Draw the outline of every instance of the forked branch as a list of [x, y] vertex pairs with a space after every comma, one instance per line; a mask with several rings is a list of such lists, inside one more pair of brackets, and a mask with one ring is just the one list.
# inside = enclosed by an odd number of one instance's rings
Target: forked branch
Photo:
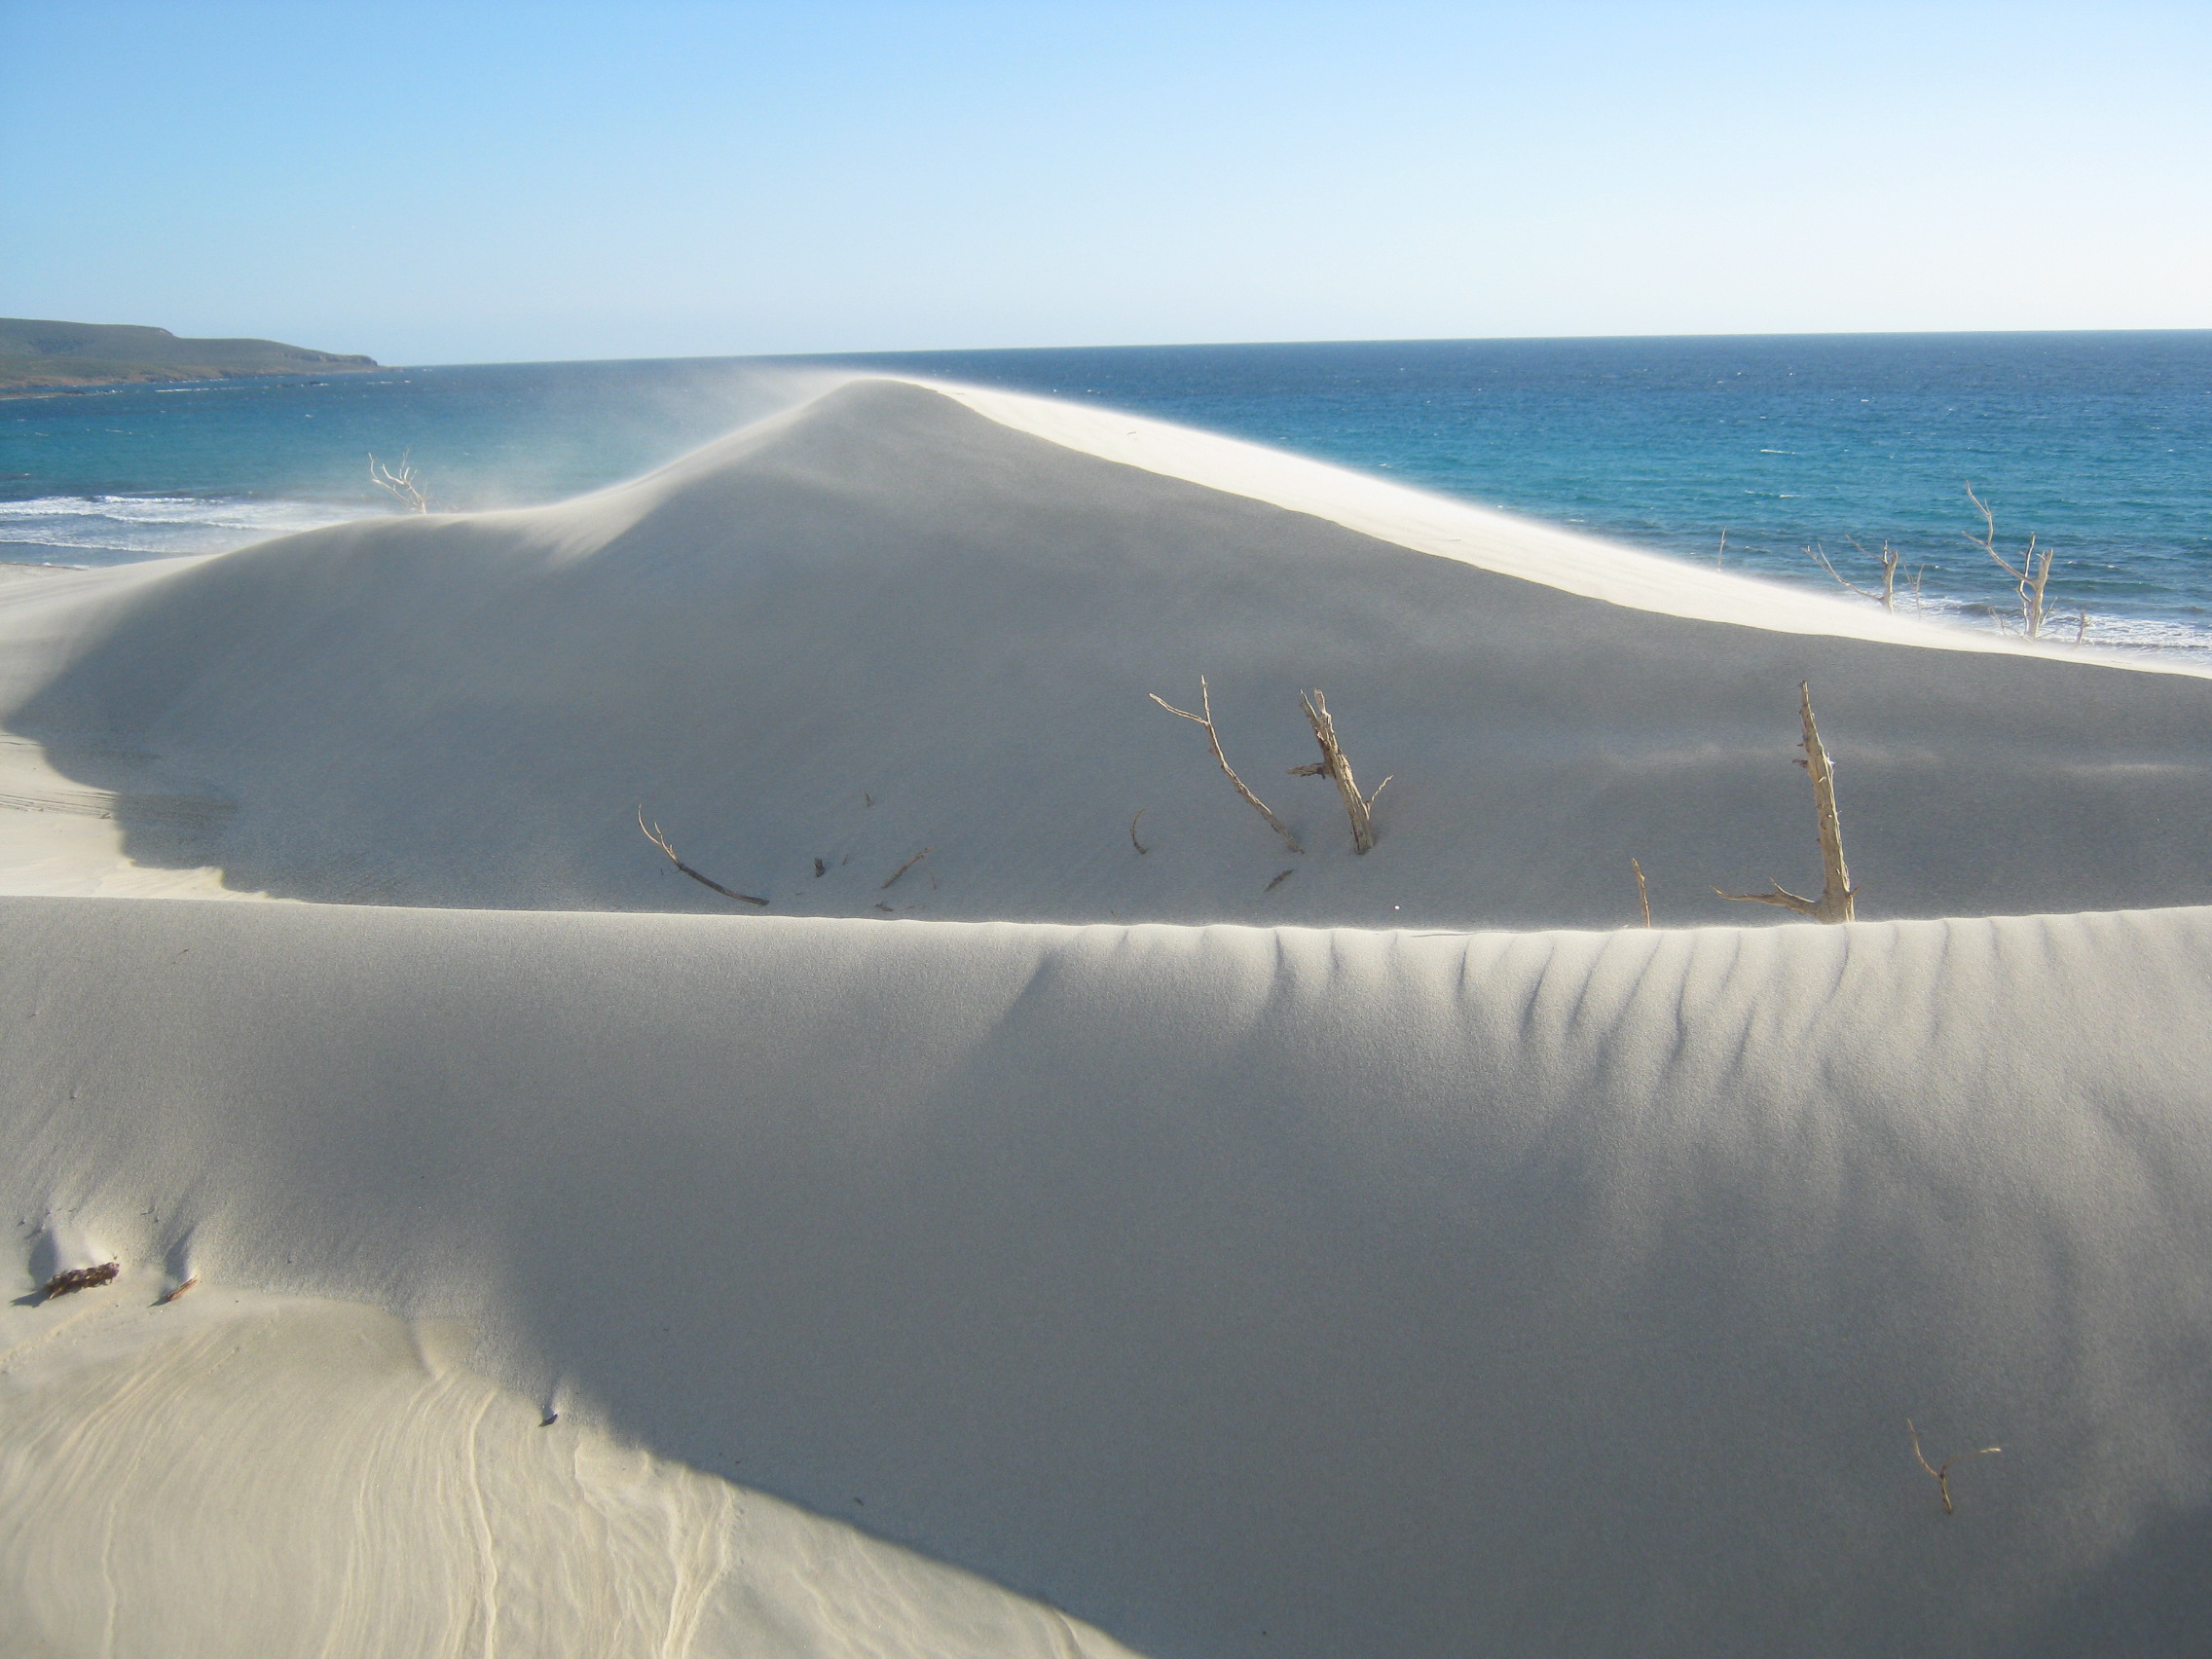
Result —
[[426, 513], [429, 509], [428, 499], [417, 484], [415, 472], [410, 463], [408, 455], [404, 454], [397, 469], [379, 463], [372, 452], [369, 457], [369, 475], [372, 482], [391, 495], [414, 512]]
[[1323, 693], [1317, 688], [1309, 695], [1302, 693], [1300, 701], [1323, 755], [1320, 762], [1291, 769], [1291, 775], [1328, 775], [1337, 786], [1349, 819], [1355, 853], [1364, 855], [1376, 844], [1372, 822], [1372, 804], [1391, 779], [1387, 775], [1372, 793], [1363, 796], [1356, 784], [1349, 763], [1339, 744]]
[[1768, 894], [1737, 895], [1714, 889], [1719, 896], [1733, 901], [1761, 903], [1785, 907], [1823, 923], [1840, 923], [1854, 920], [1856, 890], [1851, 884], [1843, 853], [1831, 762], [1820, 737], [1810, 699], [1809, 682], [1801, 682], [1802, 757], [1796, 762], [1808, 770], [1813, 787], [1824, 873], [1824, 890], [1817, 901], [1789, 892], [1771, 881]]
[[1908, 1418], [1908, 1429], [1915, 1457], [1921, 1467], [1937, 1482], [1942, 1508], [1946, 1516], [1955, 1513], [1948, 1486], [1948, 1475], [1953, 1465], [1965, 1459], [2002, 1453], [2002, 1448], [1994, 1446], [1957, 1454], [1933, 1466], [1924, 1455], [1916, 1427]]
[[1302, 854], [1303, 850], [1293, 833], [1260, 798], [1247, 787], [1226, 758], [1210, 711], [1210, 694], [1205, 678], [1201, 675], [1201, 714], [1194, 714], [1171, 705], [1156, 694], [1148, 694], [1154, 702], [1169, 713], [1198, 724], [1205, 730], [1212, 753], [1225, 775], [1240, 796], [1258, 812], [1294, 854]]
[[[1978, 538], [1965, 532], [1961, 535], [1979, 547], [2013, 579], [2019, 596], [2024, 632], [2031, 640], [2040, 636], [2046, 616], [2045, 594], [2054, 550], [2045, 549], [2038, 560], [2035, 535], [2031, 535], [2025, 551], [2016, 567], [1996, 548], [1993, 513], [1968, 482], [1965, 491], [1985, 519], [1985, 535]], [[2083, 615], [2083, 629], [2085, 633], [2086, 611]]]
[[[1897, 592], [1901, 557], [1889, 542], [1885, 541], [1878, 559], [1881, 569], [1879, 588], [1862, 587], [1848, 578], [1837, 570], [1819, 542], [1805, 549], [1806, 554], [1835, 581], [1849, 592], [1879, 603], [1886, 610], [1895, 611]], [[1852, 538], [1846, 537], [1861, 554], [1869, 558], [1876, 558]], [[1917, 605], [1919, 590], [1919, 576], [1916, 572], [1912, 579], [1912, 590]]]
[[759, 906], [766, 906], [769, 900], [731, 890], [700, 872], [683, 862], [667, 839], [656, 822], [648, 826], [644, 818], [641, 804], [638, 814], [639, 827], [648, 839], [662, 851], [682, 874], [734, 901]]

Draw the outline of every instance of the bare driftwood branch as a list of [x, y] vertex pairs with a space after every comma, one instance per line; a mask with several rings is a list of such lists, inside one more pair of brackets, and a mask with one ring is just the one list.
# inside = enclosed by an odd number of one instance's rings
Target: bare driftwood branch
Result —
[[1721, 897], [1734, 901], [1762, 903], [1786, 907], [1823, 923], [1841, 923], [1853, 920], [1857, 889], [1851, 886], [1842, 847], [1831, 762], [1818, 733], [1807, 682], [1800, 683], [1804, 756], [1797, 763], [1807, 768], [1813, 785], [1825, 884], [1819, 900], [1808, 899], [1784, 889], [1770, 880], [1770, 893], [1742, 895], [1714, 890]]
[[415, 472], [410, 463], [408, 454], [404, 454], [396, 471], [378, 462], [372, 452], [369, 457], [369, 477], [374, 484], [389, 493], [414, 512], [426, 513], [429, 509], [428, 499], [417, 484]]
[[1639, 861], [1633, 856], [1631, 862], [1637, 885], [1642, 916], [1642, 925], [1647, 929], [1651, 928], [1652, 921], [1645, 879]]
[[682, 860], [667, 839], [656, 822], [648, 827], [644, 818], [641, 804], [638, 814], [639, 828], [670, 860], [682, 874], [732, 900], [758, 906], [766, 906], [769, 900], [731, 890], [690, 866]]
[[1923, 1452], [1916, 1428], [1909, 1418], [1907, 1423], [1914, 1456], [1920, 1466], [1937, 1482], [1943, 1512], [1948, 1515], [1955, 1513], [1948, 1486], [1948, 1474], [1954, 1464], [1965, 1459], [2002, 1453], [2002, 1448], [1994, 1446], [1957, 1454], [1945, 1459], [1938, 1465], [1931, 1465]]
[[1286, 868], [1275, 875], [1267, 885], [1263, 892], [1271, 892], [1288, 878], [1295, 873], [1295, 868]]
[[1323, 694], [1317, 687], [1309, 695], [1301, 693], [1301, 704], [1324, 756], [1320, 762], [1293, 769], [1291, 775], [1328, 775], [1337, 786], [1349, 819], [1355, 853], [1364, 854], [1375, 845], [1371, 812], [1373, 802], [1391, 779], [1387, 775], [1372, 793], [1362, 796], [1339, 741]]
[[1212, 753], [1224, 773], [1241, 797], [1259, 813], [1294, 854], [1302, 854], [1303, 850], [1292, 831], [1275, 815], [1244, 783], [1226, 758], [1210, 712], [1210, 694], [1205, 677], [1200, 677], [1202, 714], [1194, 714], [1171, 705], [1156, 694], [1148, 694], [1154, 702], [1169, 713], [1201, 725], [1206, 732]]
[[195, 1288], [199, 1282], [199, 1276], [193, 1273], [157, 1299], [157, 1306], [164, 1306], [172, 1303], [185, 1295]]
[[1132, 817], [1129, 827], [1129, 836], [1137, 854], [1142, 855], [1148, 854], [1150, 849], [1139, 840], [1137, 834], [1137, 825], [1146, 809], [1139, 809]]
[[[1806, 554], [1836, 582], [1850, 592], [1878, 603], [1887, 610], [1895, 611], [1900, 556], [1886, 539], [1878, 559], [1882, 571], [1878, 589], [1862, 587], [1839, 572], [1818, 541], [1805, 549]], [[1867, 558], [1876, 558], [1854, 539], [1846, 536], [1856, 550]], [[1915, 576], [1913, 589], [1917, 602], [1918, 580]]]
[[[2024, 633], [2030, 639], [2040, 638], [2046, 618], [2045, 591], [2055, 550], [2045, 549], [2038, 560], [2035, 535], [2031, 536], [2017, 567], [1996, 549], [1993, 512], [1973, 491], [1971, 481], [1966, 484], [1967, 495], [1985, 519], [1985, 535], [1978, 537], [1964, 532], [1964, 537], [1981, 548], [2014, 582], [2019, 598]], [[2085, 611], [2082, 628], [2085, 633]]]
[[42, 1287], [45, 1298], [49, 1300], [111, 1283], [119, 1276], [120, 1268], [117, 1262], [112, 1261], [95, 1267], [67, 1270], [55, 1274]]
[[887, 890], [933, 851], [933, 847], [925, 846], [895, 870], [879, 888], [879, 891]]

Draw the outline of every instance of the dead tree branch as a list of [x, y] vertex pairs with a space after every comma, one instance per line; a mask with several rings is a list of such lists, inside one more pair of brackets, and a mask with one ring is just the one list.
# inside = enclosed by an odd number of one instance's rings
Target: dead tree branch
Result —
[[879, 886], [879, 891], [886, 891], [932, 852], [934, 848], [926, 846], [902, 865]]
[[690, 866], [682, 860], [667, 839], [656, 822], [648, 827], [644, 818], [641, 804], [638, 814], [639, 827], [648, 839], [662, 851], [682, 873], [731, 900], [758, 906], [767, 906], [769, 900], [731, 890]]
[[1854, 920], [1856, 890], [1851, 884], [1843, 852], [1831, 763], [1818, 732], [1809, 693], [1809, 682], [1801, 682], [1802, 757], [1796, 762], [1808, 770], [1813, 786], [1824, 872], [1824, 888], [1819, 900], [1808, 899], [1784, 889], [1770, 880], [1770, 893], [1740, 896], [1714, 889], [1720, 897], [1734, 901], [1762, 903], [1785, 907], [1823, 923], [1840, 923]]
[[1141, 856], [1149, 853], [1149, 848], [1141, 842], [1137, 834], [1137, 824], [1147, 809], [1139, 809], [1132, 817], [1129, 827], [1129, 836], [1136, 853]]
[[409, 455], [404, 453], [397, 471], [379, 463], [372, 452], [369, 457], [369, 475], [372, 483], [387, 491], [415, 513], [426, 513], [429, 509], [428, 499], [417, 484], [415, 472], [409, 461]]
[[1908, 1431], [1916, 1460], [1923, 1469], [1937, 1482], [1942, 1508], [1946, 1516], [1955, 1513], [1948, 1486], [1948, 1474], [1954, 1464], [1965, 1459], [2001, 1453], [2002, 1448], [1994, 1446], [1958, 1454], [1945, 1459], [1938, 1465], [1931, 1465], [1923, 1453], [1917, 1429], [1908, 1418]]
[[[1981, 548], [2014, 582], [2019, 598], [2024, 633], [2029, 640], [2040, 637], [2046, 617], [2045, 591], [2055, 550], [2045, 549], [2038, 560], [2036, 538], [2033, 534], [2017, 567], [1996, 549], [1993, 512], [1973, 491], [1971, 481], [1966, 484], [1967, 495], [1985, 519], [1985, 535], [1979, 538], [1963, 532], [1964, 537]], [[2085, 611], [2083, 626], [2085, 632]]]
[[1647, 929], [1652, 928], [1652, 921], [1645, 879], [1639, 861], [1633, 856], [1631, 862], [1637, 885], [1642, 916], [1642, 925]]
[[1317, 688], [1309, 695], [1301, 693], [1301, 704], [1324, 756], [1320, 762], [1290, 769], [1293, 776], [1328, 775], [1337, 786], [1348, 815], [1356, 854], [1366, 854], [1375, 844], [1371, 814], [1373, 802], [1391, 779], [1388, 775], [1372, 793], [1362, 796], [1335, 733], [1333, 722], [1322, 692]]
[[1302, 854], [1303, 850], [1293, 833], [1260, 798], [1249, 789], [1226, 759], [1210, 711], [1210, 694], [1205, 678], [1200, 676], [1202, 714], [1196, 714], [1177, 708], [1156, 694], [1148, 694], [1154, 702], [1169, 713], [1201, 725], [1206, 732], [1212, 753], [1224, 773], [1241, 797], [1256, 810], [1294, 854]]
[[[1839, 585], [1854, 594], [1879, 603], [1887, 610], [1895, 611], [1896, 592], [1900, 557], [1889, 542], [1885, 540], [1878, 561], [1882, 569], [1879, 588], [1862, 587], [1839, 572], [1818, 541], [1803, 551]], [[1852, 538], [1847, 536], [1854, 548], [1866, 558], [1876, 558]]]

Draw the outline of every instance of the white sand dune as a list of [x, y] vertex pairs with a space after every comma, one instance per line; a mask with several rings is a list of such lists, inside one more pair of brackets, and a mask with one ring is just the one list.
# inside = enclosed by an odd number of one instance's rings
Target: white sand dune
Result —
[[[1636, 913], [1629, 858], [1641, 860], [1661, 921], [1758, 923], [1711, 892], [1814, 876], [1807, 793], [1793, 768], [1797, 682], [1811, 677], [1838, 765], [1868, 916], [2044, 911], [2212, 902], [2199, 827], [2212, 821], [2212, 679], [1992, 648], [1992, 638], [1884, 621], [1874, 607], [1794, 593], [1530, 527], [1522, 563], [1546, 554], [1584, 590], [1679, 584], [1679, 602], [1737, 616], [1768, 605], [1774, 627], [1656, 612], [1412, 550], [1320, 518], [1061, 447], [910, 384], [862, 382], [736, 435], [641, 482], [551, 509], [341, 526], [198, 562], [0, 589], [41, 621], [16, 659], [36, 683], [9, 721], [79, 783], [124, 797], [125, 848], [139, 866], [220, 866], [229, 885], [284, 897], [438, 905], [728, 909], [676, 873], [638, 833], [641, 802], [695, 867], [788, 913], [984, 919], [1613, 927]], [[1354, 762], [1383, 793], [1377, 851], [1354, 860], [1328, 782], [1283, 775], [1315, 756], [1295, 695], [1324, 687]], [[1231, 758], [1309, 847], [1295, 861], [1219, 777], [1198, 729], [1158, 711], [1148, 691], [1191, 707], [1205, 673]], [[1375, 494], [1405, 502], [1408, 540], [1456, 512], [1469, 539], [1506, 540], [1513, 521], [1352, 479], [1353, 514], [1376, 523]], [[199, 836], [180, 832], [176, 802], [213, 802]], [[1283, 461], [1318, 495], [1346, 474]], [[931, 856], [890, 895], [880, 884], [923, 846]], [[1249, 450], [1192, 438], [1190, 461]], [[166, 803], [158, 822], [128, 810], [137, 795]]]
[[1118, 1656], [1126, 1650], [1058, 1612], [761, 1493], [654, 1457], [593, 1427], [555, 1420], [465, 1366], [471, 1332], [435, 1321], [407, 1322], [361, 1305], [207, 1289], [163, 1309], [157, 1274], [139, 1273], [59, 1320], [9, 1309], [9, 1384], [0, 1391], [0, 1555], [10, 1569], [0, 1636], [8, 1654], [821, 1654]]
[[[0, 1309], [0, 1649], [36, 1654], [330, 1652], [1276, 1654], [2198, 1654], [2212, 1618], [2212, 937], [2206, 678], [2001, 646], [1659, 561], [1164, 427], [989, 394], [853, 384], [638, 483], [548, 510], [334, 528], [214, 558], [0, 586], [11, 732], [1, 762], [0, 1194], [19, 1234], [18, 1306]], [[1822, 929], [1712, 898], [1712, 883], [1817, 882], [1793, 709], [1810, 676], [1841, 771], [1864, 923]], [[1353, 858], [1295, 711], [1296, 686], [1323, 685], [1368, 783], [1393, 771], [1375, 853]], [[1233, 757], [1308, 844], [1287, 855], [1148, 690], [1186, 700], [1204, 671]], [[730, 912], [638, 835], [641, 801], [697, 866], [772, 903]], [[1950, 1516], [1905, 1438], [1909, 1416], [1936, 1456], [2004, 1445], [1952, 1470]], [[40, 1304], [45, 1274], [112, 1258], [123, 1283]], [[1752, 924], [1610, 931], [1633, 915], [1636, 854], [1663, 921]], [[179, 903], [253, 894], [353, 903]]]

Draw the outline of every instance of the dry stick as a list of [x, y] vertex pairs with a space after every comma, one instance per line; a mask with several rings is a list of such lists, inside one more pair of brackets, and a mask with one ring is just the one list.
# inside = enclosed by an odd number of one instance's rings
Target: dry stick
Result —
[[[1804, 551], [1836, 582], [1850, 592], [1877, 602], [1886, 609], [1894, 612], [1896, 586], [1900, 557], [1886, 539], [1878, 560], [1883, 570], [1880, 589], [1863, 588], [1842, 575], [1835, 568], [1818, 542]], [[1875, 558], [1852, 537], [1846, 536], [1853, 547], [1864, 557]]]
[[1338, 742], [1323, 694], [1317, 688], [1309, 696], [1302, 693], [1300, 701], [1322, 752], [1322, 762], [1291, 769], [1291, 775], [1327, 775], [1336, 783], [1349, 818], [1355, 852], [1363, 855], [1375, 845], [1371, 814], [1373, 802], [1391, 779], [1388, 775], [1372, 793], [1363, 797], [1354, 780], [1349, 764]]
[[1149, 850], [1137, 837], [1137, 824], [1146, 809], [1140, 809], [1132, 817], [1129, 827], [1129, 835], [1136, 852], [1140, 855], [1148, 854]]
[[769, 900], [731, 890], [684, 864], [665, 837], [656, 822], [648, 827], [644, 819], [641, 804], [638, 816], [640, 830], [675, 864], [678, 869], [694, 880], [732, 900], [759, 906], [766, 906]]
[[1803, 548], [1804, 553], [1839, 585], [1855, 595], [1881, 603], [1886, 609], [1894, 608], [1893, 589], [1896, 557], [1885, 542], [1885, 578], [1882, 589], [1877, 590], [1861, 587], [1837, 571], [1819, 542]]
[[1277, 873], [1263, 891], [1271, 892], [1283, 881], [1295, 873], [1295, 868], [1285, 868]]
[[1212, 752], [1223, 771], [1241, 797], [1261, 815], [1294, 854], [1303, 854], [1303, 849], [1292, 832], [1242, 781], [1226, 758], [1210, 712], [1210, 694], [1205, 678], [1200, 676], [1202, 714], [1193, 714], [1169, 704], [1156, 694], [1148, 694], [1154, 702], [1169, 713], [1200, 724], [1206, 731]]
[[416, 484], [414, 470], [409, 463], [408, 454], [403, 454], [399, 469], [395, 472], [387, 466], [380, 465], [372, 452], [369, 457], [369, 475], [373, 483], [391, 494], [415, 512], [425, 513], [429, 510], [427, 498]]
[[1840, 923], [1854, 920], [1856, 888], [1852, 887], [1842, 848], [1831, 763], [1819, 734], [1809, 695], [1809, 682], [1801, 682], [1801, 712], [1804, 756], [1797, 763], [1807, 768], [1813, 785], [1825, 881], [1821, 898], [1813, 900], [1788, 892], [1770, 880], [1770, 893], [1739, 896], [1714, 889], [1718, 896], [1734, 901], [1762, 903], [1786, 907], [1823, 923]]
[[887, 890], [933, 850], [931, 847], [926, 846], [903, 864], [879, 887], [879, 891]]
[[1939, 1465], [1931, 1465], [1924, 1455], [1916, 1428], [1908, 1418], [1908, 1429], [1915, 1457], [1923, 1469], [1937, 1481], [1943, 1510], [1946, 1515], [1955, 1513], [1948, 1488], [1948, 1472], [1955, 1463], [1964, 1459], [2001, 1453], [2002, 1448], [1993, 1446], [1959, 1454], [1947, 1458]]
[[1637, 884], [1642, 914], [1643, 926], [1647, 929], [1652, 928], [1652, 920], [1644, 875], [1637, 859], [1633, 857], [1631, 861]]
[[1966, 485], [1967, 494], [1985, 519], [1986, 530], [1984, 537], [1974, 537], [1969, 533], [1960, 533], [1971, 542], [1982, 548], [2015, 582], [2019, 596], [2026, 637], [2032, 639], [2040, 637], [2045, 617], [2045, 593], [2054, 550], [2045, 549], [2039, 562], [2036, 557], [2036, 537], [2032, 534], [2020, 566], [2016, 567], [1996, 550], [1993, 513], [1974, 492], [1970, 481]]

